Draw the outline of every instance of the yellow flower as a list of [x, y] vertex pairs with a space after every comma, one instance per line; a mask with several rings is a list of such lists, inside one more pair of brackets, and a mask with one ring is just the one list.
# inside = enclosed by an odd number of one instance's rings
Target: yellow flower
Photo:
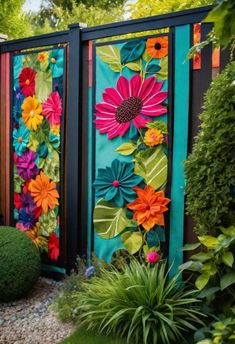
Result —
[[39, 126], [42, 122], [44, 118], [41, 114], [42, 112], [42, 106], [39, 101], [35, 96], [31, 97], [31, 96], [25, 99], [21, 107], [23, 111], [22, 116], [23, 120], [25, 124], [28, 128], [30, 130], [37, 130], [38, 124]]
[[51, 130], [52, 133], [56, 135], [60, 135], [60, 125], [52, 125]]
[[39, 54], [38, 52], [38, 57], [37, 58], [39, 62], [47, 62], [48, 60], [48, 52], [40, 52]]
[[38, 235], [39, 227], [40, 227], [39, 222], [37, 222], [34, 228], [30, 230], [25, 232], [30, 238], [40, 251], [47, 251], [47, 241], [45, 237]]
[[144, 139], [144, 143], [148, 146], [152, 147], [160, 144], [164, 141], [164, 137], [160, 130], [159, 130], [155, 128], [151, 128], [146, 131]]

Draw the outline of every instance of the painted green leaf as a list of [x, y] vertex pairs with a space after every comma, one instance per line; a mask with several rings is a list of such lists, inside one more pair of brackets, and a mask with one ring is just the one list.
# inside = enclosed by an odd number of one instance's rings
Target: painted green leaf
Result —
[[131, 142], [126, 142], [128, 143], [124, 143], [114, 150], [117, 152], [122, 155], [126, 156], [130, 155], [137, 149], [137, 145], [135, 143]]
[[141, 233], [139, 232], [133, 232], [127, 231], [121, 235], [121, 240], [124, 246], [128, 251], [130, 254], [134, 254], [139, 251], [143, 243], [143, 239]]
[[199, 236], [198, 238], [201, 243], [209, 249], [213, 249], [214, 248], [219, 244], [219, 240], [217, 238], [207, 235], [203, 235], [205, 236]]
[[94, 226], [99, 236], [105, 239], [110, 239], [120, 234], [124, 229], [128, 227], [132, 227], [136, 226], [135, 221], [131, 220], [126, 217], [126, 208], [119, 208], [114, 206], [107, 202], [102, 199], [100, 199], [97, 203], [94, 210], [93, 218]]
[[153, 61], [149, 63], [147, 67], [147, 73], [155, 74], [156, 73], [160, 71], [161, 69], [161, 68], [157, 62], [158, 61]]
[[139, 60], [127, 63], [124, 65], [127, 67], [131, 70], [134, 71], [140, 71], [141, 69], [141, 61], [139, 58]]
[[190, 251], [194, 250], [200, 246], [202, 244], [198, 243], [193, 243], [195, 244], [188, 244], [184, 245], [183, 250], [184, 251]]
[[224, 252], [222, 256], [222, 260], [224, 263], [225, 264], [230, 267], [232, 267], [232, 266], [234, 262], [234, 257], [232, 253], [233, 252]]
[[14, 192], [19, 193], [21, 193], [22, 190], [21, 189], [24, 184], [24, 180], [21, 178], [17, 172], [17, 168], [14, 165]]
[[157, 74], [157, 79], [166, 80], [168, 79], [168, 57], [165, 57], [160, 60], [160, 64], [159, 64], [161, 68], [159, 72]]
[[104, 46], [98, 47], [96, 49], [97, 55], [99, 56], [101, 60], [107, 63], [112, 70], [116, 72], [120, 72], [122, 69], [123, 68], [121, 64], [120, 57], [120, 53], [119, 48], [113, 45], [106, 45], [108, 46]]
[[52, 76], [50, 71], [46, 72], [48, 73], [42, 71], [38, 71], [35, 78], [36, 89], [35, 90], [36, 96], [40, 102], [44, 102], [49, 96], [52, 91]]
[[120, 50], [121, 56], [121, 63], [125, 63], [134, 61], [140, 58], [143, 53], [145, 49], [146, 45], [145, 41], [139, 39], [135, 39], [126, 43], [122, 46]]
[[196, 287], [200, 290], [201, 290], [208, 284], [210, 277], [210, 275], [205, 273], [204, 275], [204, 273], [198, 277], [195, 282]]
[[135, 157], [135, 174], [142, 176], [147, 184], [151, 185], [155, 190], [158, 189], [166, 183], [167, 179], [167, 157], [163, 150], [164, 149], [160, 146], [154, 149], [148, 149], [140, 151]]
[[222, 276], [221, 280], [220, 281], [221, 290], [223, 290], [231, 285], [235, 283], [235, 272], [232, 272], [228, 273]]

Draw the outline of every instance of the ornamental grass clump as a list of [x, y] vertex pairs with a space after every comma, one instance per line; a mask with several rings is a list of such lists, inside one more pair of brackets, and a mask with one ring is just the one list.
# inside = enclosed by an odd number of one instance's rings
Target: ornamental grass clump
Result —
[[133, 259], [130, 264], [125, 266], [122, 271], [118, 271], [114, 266], [111, 270], [101, 269], [99, 276], [95, 276], [90, 280], [83, 282], [79, 291], [73, 295], [73, 300], [77, 305], [77, 318], [79, 325], [85, 326], [89, 330], [94, 330], [107, 335], [112, 334], [118, 336], [127, 338], [127, 343], [144, 344], [169, 344], [178, 341], [184, 342], [184, 336], [190, 332], [195, 330], [198, 324], [203, 324], [202, 319], [203, 315], [199, 311], [199, 302], [195, 297], [195, 291], [187, 290], [181, 281], [179, 274], [172, 278], [169, 277], [169, 272], [166, 267], [166, 262], [162, 261], [152, 267], [149, 265], [143, 265]]

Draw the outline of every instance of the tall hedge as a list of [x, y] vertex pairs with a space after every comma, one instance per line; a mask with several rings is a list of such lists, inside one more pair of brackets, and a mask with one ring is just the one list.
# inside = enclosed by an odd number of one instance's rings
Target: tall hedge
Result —
[[231, 62], [224, 71], [213, 80], [209, 89], [206, 94], [203, 107], [203, 112], [200, 116], [201, 122], [200, 131], [193, 147], [192, 153], [189, 157], [185, 164], [185, 168], [187, 183], [186, 189], [187, 197], [187, 210], [192, 216], [196, 224], [195, 231], [199, 234], [203, 234], [212, 232], [221, 225], [226, 227], [235, 223], [235, 119], [235, 62]]

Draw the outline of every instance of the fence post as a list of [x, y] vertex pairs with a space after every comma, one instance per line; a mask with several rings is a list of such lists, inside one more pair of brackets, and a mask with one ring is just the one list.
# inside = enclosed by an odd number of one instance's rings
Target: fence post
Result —
[[80, 220], [82, 198], [81, 191], [81, 170], [80, 166], [81, 158], [81, 139], [80, 135], [81, 121], [81, 41], [81, 29], [85, 24], [75, 24], [69, 25], [70, 32], [69, 33], [68, 78], [68, 99], [65, 142], [65, 202], [66, 206], [65, 209], [66, 213], [65, 216], [67, 235], [67, 269], [70, 270], [74, 265], [77, 254], [82, 254], [82, 251], [87, 249], [83, 247], [86, 238], [79, 225]]

